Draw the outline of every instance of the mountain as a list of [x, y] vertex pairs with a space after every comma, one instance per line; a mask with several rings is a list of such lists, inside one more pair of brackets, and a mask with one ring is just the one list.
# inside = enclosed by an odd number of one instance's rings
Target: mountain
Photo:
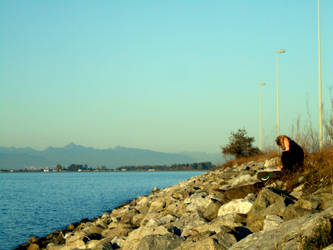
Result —
[[218, 159], [217, 154], [197, 153], [186, 152], [182, 153], [166, 153], [143, 149], [122, 147], [119, 146], [114, 148], [104, 149], [96, 149], [91, 147], [87, 147], [71, 143], [63, 147], [49, 147], [46, 149], [41, 151], [35, 150], [29, 147], [23, 148], [18, 148], [12, 147], [8, 148], [4, 147], [0, 147], [0, 169], [23, 169], [27, 167], [44, 168], [46, 167], [53, 168], [58, 164], [65, 166], [72, 164], [86, 164], [90, 167], [98, 167], [105, 166], [109, 168], [114, 168], [127, 165], [168, 165], [180, 163], [188, 163], [210, 161], [215, 164], [219, 161], [213, 159]]

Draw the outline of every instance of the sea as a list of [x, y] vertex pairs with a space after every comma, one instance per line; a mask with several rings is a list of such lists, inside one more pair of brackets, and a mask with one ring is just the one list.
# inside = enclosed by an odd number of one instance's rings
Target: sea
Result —
[[173, 172], [84, 172], [28, 173], [0, 173], [0, 250], [6, 250], [13, 249], [20, 244], [24, 243], [32, 236], [44, 236], [58, 229], [62, 229], [74, 222], [78, 222], [85, 218], [91, 219], [103, 215], [104, 212], [109, 211], [118, 206], [139, 196], [149, 194], [155, 186], [161, 189], [178, 183], [193, 176], [199, 175], [205, 172], [201, 171], [177, 171]]

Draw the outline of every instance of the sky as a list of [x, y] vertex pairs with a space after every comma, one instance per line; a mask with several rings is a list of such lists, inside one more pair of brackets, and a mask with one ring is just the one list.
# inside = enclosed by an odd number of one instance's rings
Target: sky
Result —
[[[250, 136], [255, 138], [255, 146], [259, 141], [259, 84], [264, 81], [267, 85], [262, 88], [264, 146], [271, 145], [276, 137], [276, 50], [285, 49], [286, 53], [279, 55], [279, 78], [281, 134], [289, 134], [297, 119], [303, 121], [310, 119], [317, 130], [319, 122], [317, 12], [317, 0], [240, 0], [236, 1], [222, 0], [154, 0], [134, 0], [130, 1], [110, 0], [34, 0], [30, 1], [10, 0], [0, 0], [0, 146], [11, 147], [31, 147], [41, 150], [50, 146], [61, 147], [72, 142], [78, 144], [102, 149], [118, 146], [141, 148], [165, 152], [195, 151], [217, 153], [221, 151], [220, 147], [228, 143], [230, 133], [244, 127]], [[330, 104], [330, 89], [333, 85], [333, 14], [333, 1], [321, 0], [321, 13], [322, 85], [324, 112], [328, 115]]]

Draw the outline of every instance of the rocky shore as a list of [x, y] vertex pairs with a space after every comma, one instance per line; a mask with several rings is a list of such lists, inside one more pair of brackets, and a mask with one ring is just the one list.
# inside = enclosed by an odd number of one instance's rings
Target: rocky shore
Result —
[[[116, 208], [110, 213], [105, 213], [100, 217], [90, 220], [86, 220], [70, 225], [66, 229], [54, 232], [48, 236], [40, 238], [35, 237], [16, 248], [33, 250], [44, 249], [52, 250], [65, 249], [92, 249], [96, 250], [119, 249], [129, 250], [166, 249], [200, 249], [204, 250], [223, 249], [317, 249], [318, 244], [325, 247], [332, 242], [333, 204], [333, 198], [332, 187], [322, 187], [310, 193], [304, 191], [305, 180], [301, 177], [297, 180], [297, 184], [290, 194], [285, 192], [284, 184], [281, 180], [266, 186], [258, 185], [256, 175], [265, 168], [275, 164], [276, 159], [272, 159], [261, 162], [250, 162], [212, 171], [186, 180], [176, 185], [160, 190], [156, 188], [147, 196], [140, 196], [128, 203]], [[332, 244], [324, 249], [333, 249]]]

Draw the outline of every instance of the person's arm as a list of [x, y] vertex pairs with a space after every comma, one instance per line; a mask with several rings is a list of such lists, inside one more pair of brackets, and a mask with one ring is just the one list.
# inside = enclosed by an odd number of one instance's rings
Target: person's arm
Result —
[[273, 168], [269, 168], [265, 169], [266, 172], [270, 172], [281, 171], [281, 169], [284, 167], [282, 166], [278, 166], [280, 167]]

